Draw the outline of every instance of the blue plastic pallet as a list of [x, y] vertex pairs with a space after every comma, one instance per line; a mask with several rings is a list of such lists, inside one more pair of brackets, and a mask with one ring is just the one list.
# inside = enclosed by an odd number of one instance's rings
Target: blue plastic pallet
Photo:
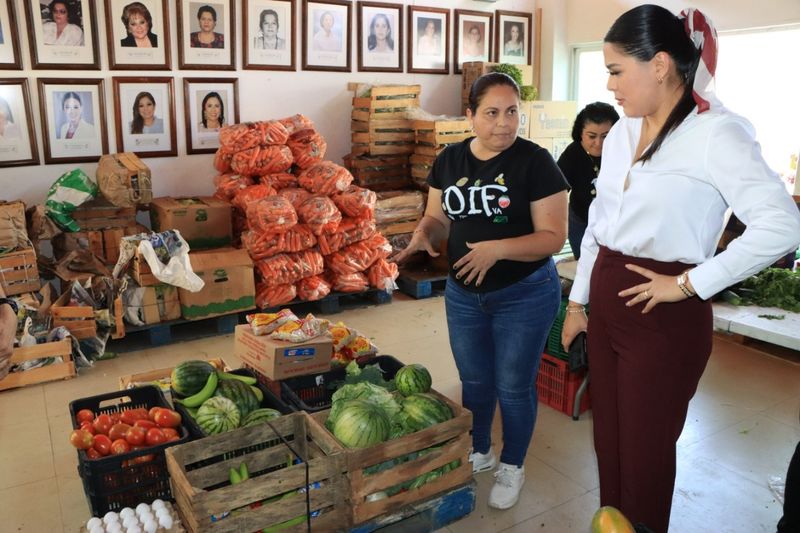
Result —
[[[126, 336], [133, 333], [141, 332], [145, 333], [151, 346], [159, 346], [175, 342], [174, 327], [179, 326], [193, 327], [188, 339], [192, 339], [233, 333], [236, 325], [240, 323], [239, 313], [234, 313], [201, 320], [186, 320], [182, 319], [141, 326], [131, 326], [126, 324]], [[122, 344], [127, 339], [119, 339]], [[180, 340], [187, 340], [186, 337]]]
[[280, 309], [287, 308], [291, 309], [297, 316], [304, 316], [309, 312], [318, 312], [322, 314], [334, 314], [340, 312], [343, 307], [371, 304], [379, 305], [392, 302], [392, 295], [381, 289], [370, 289], [362, 292], [352, 293], [332, 293], [322, 299], [314, 301], [309, 301], [295, 300], [291, 302], [277, 306], [261, 309], [260, 312], [275, 312]]
[[396, 281], [399, 290], [404, 293], [417, 299], [427, 298], [433, 296], [435, 292], [439, 292], [444, 290], [448, 276], [447, 272], [427, 270], [408, 270], [402, 269]]

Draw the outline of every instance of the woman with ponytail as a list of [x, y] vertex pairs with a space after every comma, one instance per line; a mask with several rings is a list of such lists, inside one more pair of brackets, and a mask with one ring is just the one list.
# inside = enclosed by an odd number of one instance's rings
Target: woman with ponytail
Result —
[[[604, 57], [609, 74], [608, 85], [625, 114], [612, 128], [603, 146], [603, 162], [596, 186], [597, 196], [590, 208], [588, 224], [562, 334], [562, 344], [568, 348], [579, 331], [586, 331], [592, 384], [594, 443], [598, 461], [601, 505], [618, 507], [631, 521], [658, 533], [668, 530], [676, 466], [676, 443], [683, 429], [688, 407], [711, 352], [713, 320], [710, 296], [754, 274], [797, 247], [800, 236], [800, 214], [778, 176], [764, 162], [750, 122], [724, 108], [712, 93], [717, 53], [717, 35], [709, 18], [692, 8], [677, 16], [657, 5], [641, 5], [619, 16], [604, 38]], [[713, 255], [729, 207], [748, 226], [744, 234], [719, 255]], [[591, 302], [591, 320], [587, 319], [583, 305]]]

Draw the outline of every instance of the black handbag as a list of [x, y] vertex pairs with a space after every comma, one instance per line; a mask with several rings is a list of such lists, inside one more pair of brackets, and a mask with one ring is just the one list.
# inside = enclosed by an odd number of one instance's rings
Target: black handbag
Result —
[[587, 349], [586, 332], [579, 332], [570, 345], [568, 355], [568, 366], [570, 372], [577, 372], [586, 368], [588, 368], [588, 356]]

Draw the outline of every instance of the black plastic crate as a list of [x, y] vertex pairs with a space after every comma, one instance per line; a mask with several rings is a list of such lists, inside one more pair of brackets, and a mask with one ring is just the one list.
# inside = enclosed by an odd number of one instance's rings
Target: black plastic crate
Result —
[[[139, 503], [148, 503], [156, 499], [173, 500], [164, 451], [167, 447], [188, 442], [191, 434], [183, 424], [179, 427], [180, 439], [130, 452], [96, 459], [89, 459], [84, 450], [78, 450], [78, 470], [91, 511], [94, 516], [102, 516], [109, 511], [118, 511], [125, 507], [134, 507]], [[82, 409], [89, 409], [97, 415], [118, 412], [128, 409], [160, 407], [171, 408], [161, 391], [156, 386], [149, 385], [70, 401], [69, 408], [73, 427], [77, 429], [76, 414]], [[155, 456], [150, 462], [132, 463], [134, 459], [151, 454]]]
[[[282, 401], [265, 386], [259, 381], [254, 385], [262, 391], [264, 398], [260, 405], [263, 408], [272, 408], [277, 410], [284, 414], [288, 414], [297, 410], [293, 407]], [[190, 433], [193, 438], [202, 438], [207, 436], [202, 430], [184, 406], [174, 400], [175, 410], [181, 414], [183, 422], [187, 427]], [[228, 371], [228, 373], [256, 378], [256, 374], [251, 370], [244, 368], [240, 368], [234, 370]], [[174, 390], [171, 390], [173, 399], [181, 397]]]
[[[294, 377], [281, 380], [281, 393], [284, 400], [301, 410], [312, 413], [331, 408], [332, 396], [335, 391], [333, 387], [336, 383], [344, 381], [346, 374], [345, 368], [341, 367], [327, 372]], [[358, 362], [360, 367], [377, 363], [387, 381], [393, 379], [398, 370], [406, 365], [390, 355], [381, 355]]]

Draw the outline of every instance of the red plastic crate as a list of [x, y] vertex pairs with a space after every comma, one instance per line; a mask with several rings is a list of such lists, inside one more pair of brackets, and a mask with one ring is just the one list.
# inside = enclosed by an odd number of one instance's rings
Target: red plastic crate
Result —
[[[570, 416], [573, 414], [575, 395], [585, 376], [586, 370], [575, 373], [569, 372], [567, 362], [543, 352], [537, 379], [538, 400]], [[589, 388], [581, 399], [579, 414], [590, 408], [590, 399]]]

